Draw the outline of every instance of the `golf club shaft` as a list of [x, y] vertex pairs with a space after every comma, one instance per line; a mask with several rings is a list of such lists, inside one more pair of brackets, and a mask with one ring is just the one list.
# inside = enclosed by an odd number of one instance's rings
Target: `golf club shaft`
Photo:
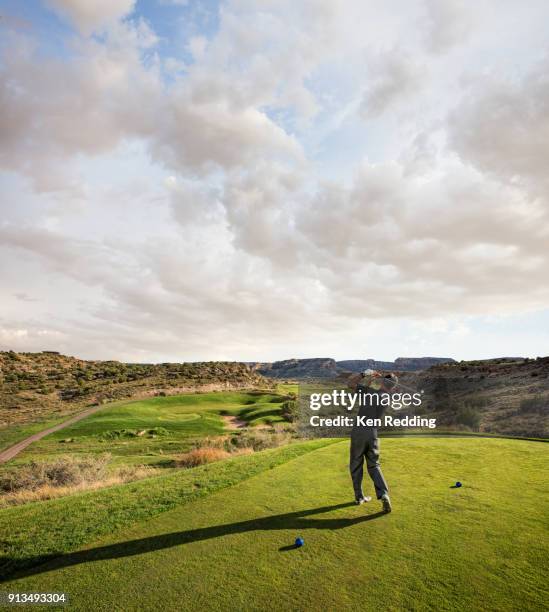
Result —
[[397, 386], [400, 386], [404, 388], [405, 389], [410, 390], [408, 391], [418, 392], [418, 390], [411, 387], [402, 383], [399, 381], [397, 384]]

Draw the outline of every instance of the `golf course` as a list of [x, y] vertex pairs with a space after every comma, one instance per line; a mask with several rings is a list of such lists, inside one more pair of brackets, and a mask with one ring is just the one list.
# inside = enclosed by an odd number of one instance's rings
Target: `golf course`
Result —
[[[295, 385], [278, 385], [276, 392], [256, 390], [237, 392], [192, 393], [163, 397], [154, 397], [141, 400], [115, 402], [95, 409], [94, 413], [51, 434], [36, 442], [17, 454], [7, 467], [16, 467], [34, 460], [49, 460], [68, 454], [76, 455], [109, 453], [114, 457], [113, 465], [132, 465], [139, 464], [164, 467], [168, 465], [171, 457], [191, 448], [194, 442], [208, 436], [215, 436], [225, 433], [232, 420], [236, 423], [253, 428], [260, 428], [284, 422], [281, 412], [281, 404], [288, 398], [285, 394], [296, 389]], [[36, 425], [30, 425], [19, 434], [19, 438], [10, 441], [6, 435], [0, 450], [9, 447], [9, 442], [18, 442], [27, 435], [36, 434]]]
[[[66, 592], [73, 610], [273, 610], [405, 610], [542, 610], [547, 601], [548, 515], [546, 468], [549, 458], [549, 446], [541, 442], [496, 439], [415, 437], [381, 440], [382, 466], [392, 491], [393, 513], [384, 516], [376, 499], [362, 506], [354, 506], [348, 471], [348, 440], [310, 440], [110, 488], [1, 510], [3, 592]], [[304, 547], [292, 547], [298, 536], [304, 538]], [[451, 488], [458, 479], [464, 486]]]
[[388, 2], [312, 0], [0, 0], [0, 456], [0, 611], [45, 609], [74, 612], [549, 612], [549, 100], [549, 1], [396, 0]]

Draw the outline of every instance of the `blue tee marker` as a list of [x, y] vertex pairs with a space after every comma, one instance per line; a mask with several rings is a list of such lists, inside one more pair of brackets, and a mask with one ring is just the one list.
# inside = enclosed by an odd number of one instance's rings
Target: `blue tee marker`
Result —
[[304, 539], [301, 537], [297, 537], [295, 541], [295, 547], [298, 548], [303, 546], [304, 544]]
[[462, 483], [460, 481], [456, 481], [455, 486], [457, 488], [458, 488], [462, 487]]

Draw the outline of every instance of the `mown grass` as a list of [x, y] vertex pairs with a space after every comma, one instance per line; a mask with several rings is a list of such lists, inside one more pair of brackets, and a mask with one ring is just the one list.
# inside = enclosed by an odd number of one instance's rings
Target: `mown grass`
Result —
[[230, 485], [325, 445], [332, 441], [318, 440], [295, 444], [251, 455], [241, 456], [189, 470], [181, 470], [177, 472], [103, 490], [74, 495], [69, 497], [0, 510], [0, 575], [5, 576], [19, 567], [34, 563], [50, 555], [57, 555], [71, 551], [101, 535], [169, 510], [176, 506]]
[[10, 463], [7, 468], [57, 455], [103, 453], [107, 450], [114, 456], [113, 467], [120, 465], [169, 465], [170, 457], [190, 450], [195, 439], [223, 434], [227, 431], [222, 415], [233, 415], [245, 421], [251, 427], [284, 421], [279, 411], [285, 396], [273, 392], [251, 391], [247, 392], [217, 392], [158, 397], [137, 401], [112, 403], [90, 416], [33, 444]]
[[[109, 521], [102, 502], [93, 503], [98, 494], [86, 497], [88, 510], [66, 505], [69, 528], [57, 527], [64, 549], [77, 549], [82, 539], [90, 543], [82, 549], [28, 571], [28, 575], [6, 584], [11, 591], [68, 591], [73, 609], [176, 610], [338, 610], [541, 610], [546, 607], [548, 554], [546, 468], [549, 450], [547, 445], [512, 440], [410, 438], [381, 440], [383, 468], [391, 488], [394, 513], [380, 516], [376, 502], [359, 507], [350, 504], [351, 490], [347, 468], [348, 442], [336, 443], [282, 463], [280, 454], [298, 446], [212, 465], [205, 482], [235, 480], [231, 472], [263, 457], [279, 458], [277, 469], [256, 470], [256, 476], [220, 490], [213, 483], [212, 493], [148, 520], [120, 530], [91, 543], [91, 537], [81, 537], [84, 527], [75, 528], [74, 519], [95, 528], [94, 516]], [[22, 519], [29, 532], [20, 542], [29, 552], [29, 539], [39, 540], [54, 518], [61, 516], [62, 503], [46, 505], [37, 527], [29, 514]], [[115, 490], [114, 512], [123, 512], [115, 499], [136, 486], [132, 485]], [[298, 534], [306, 539], [304, 548], [292, 549], [291, 545]], [[2, 525], [2, 533], [11, 533], [3, 527], [19, 529], [13, 513], [13, 523]], [[462, 489], [449, 488], [458, 479], [464, 483]], [[185, 473], [205, 474], [204, 467]], [[120, 514], [119, 526], [129, 519]]]
[[276, 392], [282, 395], [287, 395], [291, 393], [298, 395], [299, 383], [278, 383], [276, 387]]
[[19, 425], [14, 425], [0, 429], [0, 451], [10, 447], [29, 436], [54, 426], [70, 418], [71, 417], [66, 415], [60, 418], [37, 421], [31, 424]]
[[435, 430], [418, 428], [412, 431], [404, 429], [400, 430], [381, 430], [379, 433], [380, 437], [427, 437], [454, 437], [458, 438], [462, 437], [503, 439], [507, 439], [527, 441], [533, 441], [545, 443], [549, 443], [549, 438], [526, 437], [522, 436], [504, 435], [495, 434], [483, 432], [459, 431], [440, 429]]

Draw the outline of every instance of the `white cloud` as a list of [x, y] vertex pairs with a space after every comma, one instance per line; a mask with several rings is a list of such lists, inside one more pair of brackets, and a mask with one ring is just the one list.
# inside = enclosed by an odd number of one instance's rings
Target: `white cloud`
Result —
[[503, 79], [496, 76], [474, 80], [468, 84], [468, 92], [462, 103], [457, 106], [448, 117], [448, 130], [450, 143], [465, 161], [472, 163], [481, 171], [489, 173], [508, 183], [520, 183], [534, 190], [535, 194], [549, 201], [549, 183], [546, 160], [549, 152], [549, 54], [518, 82]]
[[188, 47], [195, 60], [201, 59], [204, 55], [207, 44], [207, 38], [203, 36], [194, 36], [189, 39]]
[[[473, 26], [472, 12], [465, 2], [458, 0], [424, 0], [427, 13], [425, 18], [424, 27], [425, 36], [428, 49], [434, 53], [444, 53], [456, 45], [464, 43], [470, 37]], [[478, 10], [479, 6], [474, 8]]]
[[[140, 61], [141, 30], [119, 25], [115, 31], [111, 43], [103, 44], [93, 40], [82, 42], [71, 59], [37, 61], [36, 50], [22, 37], [14, 37], [8, 54], [0, 68], [2, 112], [0, 116], [2, 139], [0, 146], [0, 160], [2, 166], [28, 175], [41, 191], [55, 190], [70, 183], [71, 170], [67, 165], [79, 154], [97, 155], [113, 149], [127, 136], [145, 137], [153, 129], [156, 119], [160, 89], [158, 73], [155, 69], [145, 70]], [[149, 102], [145, 106], [141, 101], [145, 99]]]
[[409, 53], [403, 49], [396, 49], [391, 52], [382, 54], [370, 62], [371, 67], [368, 84], [364, 93], [361, 109], [362, 114], [367, 118], [374, 118], [385, 112], [393, 110], [400, 103], [406, 103], [423, 85], [426, 81], [426, 66], [411, 58]]
[[[131, 359], [265, 358], [340, 351], [339, 356], [361, 356], [366, 341], [371, 356], [390, 357], [388, 346], [413, 348], [420, 337], [426, 352], [440, 353], [439, 346], [464, 348], [472, 335], [469, 317], [532, 311], [549, 307], [549, 293], [545, 281], [549, 231], [548, 190], [544, 163], [548, 139], [546, 62], [526, 71], [540, 51], [524, 37], [518, 41], [524, 57], [517, 79], [498, 49], [485, 53], [482, 74], [453, 48], [480, 49], [479, 28], [464, 31], [469, 18], [455, 2], [429, 3], [430, 20], [420, 32], [412, 28], [425, 10], [423, 2], [401, 3], [399, 12], [372, 2], [266, 2], [259, 12], [253, 0], [232, 0], [221, 7], [217, 32], [198, 32], [185, 42], [196, 60], [188, 66], [172, 55], [164, 57], [153, 26], [139, 18], [124, 20], [133, 3], [96, 4], [92, 17], [77, 3], [58, 3], [84, 32], [105, 28], [102, 36], [76, 39], [66, 57], [44, 56], [36, 42], [14, 34], [0, 64], [0, 160], [4, 190], [0, 231], [2, 303], [0, 343], [17, 348], [58, 348], [72, 353]], [[446, 52], [432, 60], [424, 48], [427, 35], [429, 51]], [[346, 168], [340, 177], [332, 168], [339, 163]]]
[[135, 0], [47, 0], [47, 3], [61, 16], [70, 20], [84, 34], [88, 35], [97, 30], [103, 28], [116, 22], [133, 11]]

